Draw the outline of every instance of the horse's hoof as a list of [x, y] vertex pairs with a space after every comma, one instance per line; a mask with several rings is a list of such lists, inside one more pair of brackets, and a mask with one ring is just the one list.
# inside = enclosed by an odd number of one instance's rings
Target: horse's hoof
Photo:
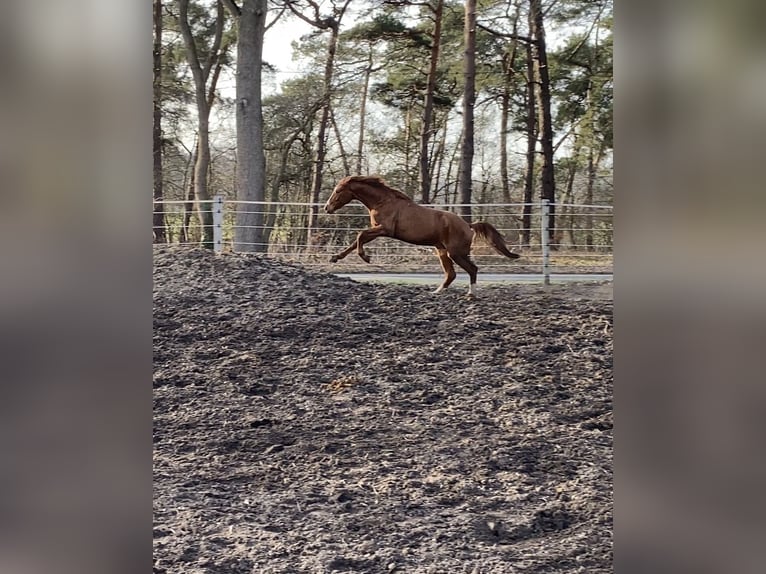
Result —
[[360, 258], [369, 264], [370, 262], [371, 261], [369, 256], [365, 254], [360, 254]]
[[331, 256], [329, 260], [331, 263], [335, 263], [337, 262], [339, 258], [336, 256]]

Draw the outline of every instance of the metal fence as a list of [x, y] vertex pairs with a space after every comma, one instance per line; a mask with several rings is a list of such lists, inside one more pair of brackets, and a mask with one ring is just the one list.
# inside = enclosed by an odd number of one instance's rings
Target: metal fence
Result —
[[[441, 270], [431, 247], [414, 246], [388, 238], [380, 238], [364, 246], [373, 263], [364, 263], [354, 254], [334, 264], [329, 263], [329, 257], [354, 242], [358, 231], [369, 227], [369, 215], [363, 205], [349, 204], [341, 212], [329, 215], [322, 211], [322, 204], [287, 202], [276, 203], [232, 201], [217, 196], [204, 204], [203, 213], [212, 214], [212, 247], [218, 252], [232, 249], [238, 214], [255, 212], [262, 215], [261, 242], [250, 244], [253, 249], [271, 257], [334, 272], [433, 272]], [[472, 221], [487, 221], [498, 229], [512, 249], [521, 255], [521, 259], [511, 260], [499, 255], [479, 240], [474, 244], [473, 257], [483, 273], [537, 274], [547, 284], [556, 273], [612, 274], [613, 209], [610, 205], [551, 204], [545, 200], [529, 204], [471, 204]], [[183, 201], [164, 201], [154, 203], [155, 213], [163, 212], [165, 242], [198, 246], [203, 237], [204, 226], [201, 222], [199, 207]], [[316, 223], [309, 228], [309, 213], [312, 207], [318, 210]], [[433, 204], [433, 208], [455, 210], [462, 206]], [[551, 209], [555, 212], [554, 227], [549, 226]]]

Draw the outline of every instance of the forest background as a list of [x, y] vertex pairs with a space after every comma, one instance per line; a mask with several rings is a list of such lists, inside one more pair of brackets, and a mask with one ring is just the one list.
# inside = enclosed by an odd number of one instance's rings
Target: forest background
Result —
[[[316, 204], [324, 201], [340, 178], [353, 174], [378, 174], [419, 202], [453, 208], [470, 220], [473, 204], [506, 204], [518, 225], [520, 246], [530, 245], [534, 203], [547, 198], [553, 205], [549, 227], [553, 247], [578, 246], [588, 251], [611, 243], [611, 221], [577, 217], [577, 205], [612, 204], [613, 131], [612, 126], [612, 0], [405, 1], [401, 0], [154, 0], [154, 242], [197, 242], [212, 245], [210, 198], [218, 194], [230, 201], [265, 202], [241, 204], [232, 223], [232, 245], [238, 251], [266, 251], [283, 244], [306, 247], [331, 241]], [[183, 202], [183, 209], [171, 209], [167, 201]], [[360, 227], [351, 218], [344, 225]]]

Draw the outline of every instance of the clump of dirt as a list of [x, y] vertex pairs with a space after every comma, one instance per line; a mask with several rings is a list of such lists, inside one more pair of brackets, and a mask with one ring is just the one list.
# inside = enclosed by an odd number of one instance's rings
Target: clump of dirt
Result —
[[604, 287], [549, 288], [521, 285], [484, 287], [476, 299], [467, 299], [463, 285], [433, 295], [433, 287], [363, 284], [257, 256], [213, 254], [204, 250], [156, 248], [154, 264], [154, 540], [156, 573], [379, 573], [603, 573], [612, 572], [612, 303]]

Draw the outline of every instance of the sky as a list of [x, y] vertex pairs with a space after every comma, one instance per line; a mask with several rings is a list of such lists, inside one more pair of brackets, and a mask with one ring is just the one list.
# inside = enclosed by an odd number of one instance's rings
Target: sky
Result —
[[[284, 13], [266, 32], [264, 37], [263, 60], [277, 69], [275, 73], [267, 72], [263, 74], [262, 92], [264, 97], [279, 92], [282, 83], [294, 76], [305, 72], [303, 63], [294, 61], [292, 43], [315, 29], [309, 24], [290, 14]], [[214, 125], [229, 127], [217, 130], [213, 137], [221, 137], [220, 145], [225, 148], [233, 144], [232, 139], [234, 132], [233, 106], [215, 106], [212, 111]], [[235, 99], [235, 82], [234, 69], [225, 72], [219, 80], [219, 90], [225, 98]], [[356, 14], [350, 11], [344, 19], [344, 28], [350, 26], [356, 19]], [[552, 33], [550, 43], [555, 44], [559, 34]], [[190, 135], [188, 139], [190, 145], [194, 135]]]
[[[277, 90], [282, 81], [301, 71], [299, 63], [294, 62], [292, 58], [293, 54], [291, 43], [316, 29], [309, 24], [289, 13], [284, 13], [273, 26], [267, 30], [264, 39], [264, 47], [263, 60], [276, 67], [278, 71], [274, 80], [264, 78], [264, 92], [267, 94]], [[347, 29], [357, 21], [359, 9], [355, 9], [352, 2], [342, 20], [342, 29]], [[267, 23], [271, 22], [270, 18]]]
[[[263, 60], [277, 68], [277, 72], [263, 75], [262, 95], [267, 96], [277, 92], [282, 82], [300, 72], [300, 64], [293, 61], [292, 42], [311, 31], [311, 27], [306, 23], [296, 18], [287, 19], [283, 17], [274, 24], [266, 33], [264, 37]], [[213, 138], [222, 136], [228, 138], [234, 133], [234, 127], [233, 106], [214, 106], [211, 112], [213, 126], [229, 126], [228, 134], [224, 130], [216, 129]], [[235, 99], [235, 74], [233, 68], [224, 72], [218, 82], [218, 89], [224, 98]], [[193, 132], [183, 139], [188, 140], [188, 145], [193, 145]], [[227, 144], [220, 142], [224, 148]]]
[[300, 71], [300, 65], [293, 61], [291, 43], [311, 31], [311, 27], [303, 21], [296, 18], [287, 19], [283, 17], [267, 30], [264, 39], [263, 60], [276, 67], [278, 71], [273, 82], [264, 78], [269, 85], [263, 85], [267, 92], [275, 91], [280, 83], [295, 73]]
[[[300, 71], [300, 64], [293, 62], [292, 42], [299, 39], [303, 35], [311, 31], [311, 27], [306, 23], [297, 19], [287, 19], [283, 17], [268, 30], [264, 36], [263, 59], [278, 70], [276, 74], [264, 74], [263, 81], [264, 95], [268, 95], [277, 91], [281, 82]], [[235, 81], [234, 70], [230, 69], [220, 78], [218, 86], [224, 97], [234, 98], [235, 92]]]

